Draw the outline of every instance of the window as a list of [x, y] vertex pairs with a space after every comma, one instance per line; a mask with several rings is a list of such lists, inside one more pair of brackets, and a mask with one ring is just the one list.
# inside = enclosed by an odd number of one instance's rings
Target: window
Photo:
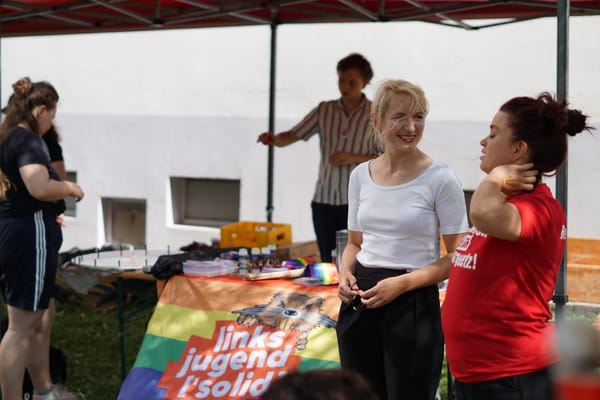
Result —
[[[72, 217], [76, 217], [76, 207], [77, 203], [75, 198], [70, 196], [65, 199], [66, 205], [66, 209], [64, 215], [67, 216]], [[69, 181], [77, 183], [77, 172], [73, 171], [67, 171], [67, 176], [66, 180]]]
[[173, 223], [198, 226], [218, 227], [239, 221], [240, 195], [240, 180], [214, 179], [190, 178], [171, 177], [170, 184], [172, 197], [173, 217]]
[[146, 201], [142, 199], [120, 198], [102, 198], [102, 205], [105, 234], [105, 243], [111, 243], [130, 244], [137, 248], [144, 248], [146, 241]]

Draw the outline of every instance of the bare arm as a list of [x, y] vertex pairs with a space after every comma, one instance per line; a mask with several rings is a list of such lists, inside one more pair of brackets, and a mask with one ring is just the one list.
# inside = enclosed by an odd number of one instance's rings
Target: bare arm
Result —
[[41, 164], [28, 164], [20, 168], [19, 171], [27, 189], [31, 196], [41, 201], [56, 201], [71, 196], [75, 197], [78, 201], [82, 199], [84, 195], [82, 189], [75, 183], [67, 181], [58, 181], [50, 179], [48, 172], [47, 167]]
[[533, 164], [525, 164], [523, 165], [509, 165], [496, 167], [487, 175], [474, 192], [470, 205], [470, 217], [473, 224], [480, 231], [496, 238], [513, 241], [518, 240], [521, 232], [521, 217], [516, 207], [506, 201], [507, 195], [533, 190], [533, 184], [538, 171], [532, 170]]
[[407, 292], [420, 288], [427, 287], [442, 281], [448, 277], [453, 253], [465, 233], [444, 235], [443, 238], [448, 253], [431, 264], [422, 267], [410, 273], [390, 278], [385, 279], [379, 282], [372, 288], [366, 291], [360, 291], [360, 295], [363, 303], [369, 308], [376, 308], [384, 306], [399, 296]]
[[284, 147], [295, 142], [299, 140], [292, 131], [287, 131], [276, 134], [271, 133], [273, 132], [265, 132], [259, 135], [257, 141], [262, 143], [266, 145], [273, 145], [279, 147]]
[[52, 166], [58, 174], [61, 179], [61, 180], [66, 181], [67, 179], [66, 169], [64, 161], [55, 161], [51, 163]]
[[362, 154], [343, 152], [335, 152], [330, 154], [329, 161], [331, 164], [339, 166], [344, 165], [352, 164], [356, 164], [373, 159], [377, 157], [377, 155], [366, 154]]
[[348, 230], [348, 241], [343, 253], [339, 270], [339, 287], [338, 291], [340, 299], [345, 303], [350, 302], [358, 293], [358, 289], [356, 278], [354, 274], [356, 262], [356, 255], [360, 250], [362, 243], [362, 232]]

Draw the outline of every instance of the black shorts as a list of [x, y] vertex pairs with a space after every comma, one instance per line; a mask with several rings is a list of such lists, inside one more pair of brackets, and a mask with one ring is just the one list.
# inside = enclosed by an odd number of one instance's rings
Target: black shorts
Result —
[[18, 309], [34, 311], [47, 308], [50, 298], [54, 297], [55, 283], [58, 259], [58, 252], [62, 242], [62, 235], [61, 228], [56, 219], [56, 215], [52, 212], [37, 211], [34, 215], [19, 217], [0, 217], [0, 289], [7, 304]]

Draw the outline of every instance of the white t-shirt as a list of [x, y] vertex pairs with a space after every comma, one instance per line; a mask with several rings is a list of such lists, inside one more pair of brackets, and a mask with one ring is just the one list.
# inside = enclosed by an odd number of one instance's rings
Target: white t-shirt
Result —
[[468, 228], [465, 200], [460, 181], [445, 163], [434, 162], [415, 179], [405, 184], [394, 186], [382, 186], [373, 182], [369, 170], [369, 160], [356, 167], [351, 174], [349, 184], [349, 206], [348, 229], [362, 232], [363, 242], [356, 259], [366, 268], [413, 269], [429, 264], [437, 259], [436, 245], [440, 234], [454, 234], [466, 232]]

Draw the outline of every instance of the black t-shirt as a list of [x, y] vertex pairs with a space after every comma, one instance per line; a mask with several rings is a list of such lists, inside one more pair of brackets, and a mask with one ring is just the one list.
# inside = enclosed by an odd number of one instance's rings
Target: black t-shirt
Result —
[[42, 136], [42, 137], [48, 148], [50, 158], [51, 162], [64, 161], [63, 155], [62, 153], [62, 149], [57, 140], [55, 135], [46, 134]]
[[31, 164], [42, 164], [48, 168], [50, 179], [61, 181], [60, 177], [52, 167], [47, 146], [39, 136], [25, 128], [17, 127], [9, 132], [6, 139], [0, 148], [0, 167], [11, 183], [4, 198], [0, 198], [0, 216], [21, 216], [30, 215], [41, 209], [53, 211], [59, 214], [64, 213], [64, 201], [48, 202], [37, 200], [29, 194], [19, 172], [20, 167]]

